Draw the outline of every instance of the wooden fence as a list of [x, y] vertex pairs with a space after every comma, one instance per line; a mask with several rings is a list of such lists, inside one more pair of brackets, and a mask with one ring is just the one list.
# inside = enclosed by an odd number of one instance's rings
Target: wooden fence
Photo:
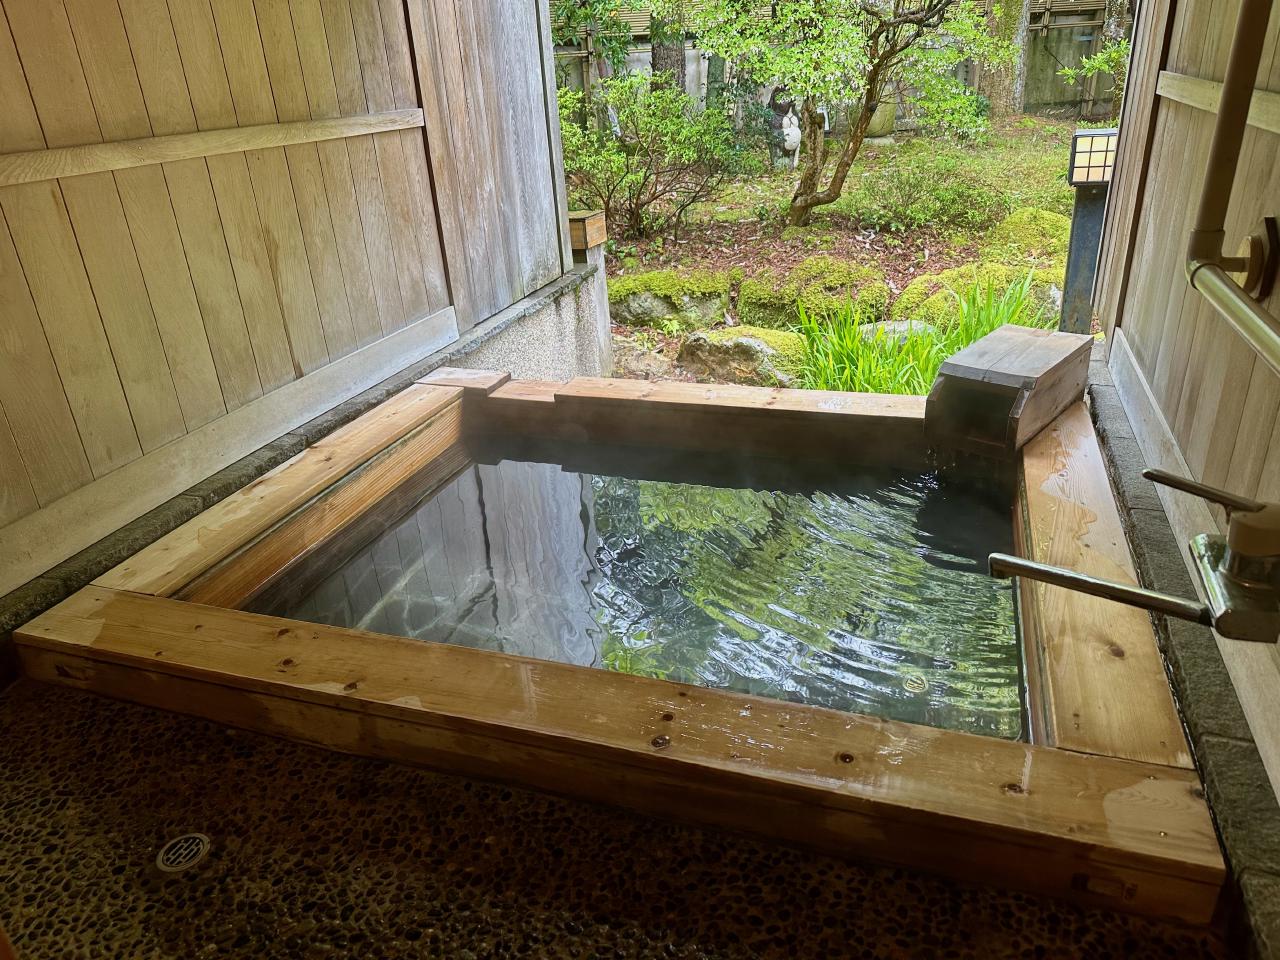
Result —
[[570, 266], [547, 16], [539, 0], [0, 0], [0, 593], [260, 445], [453, 340], [464, 330], [558, 277]]

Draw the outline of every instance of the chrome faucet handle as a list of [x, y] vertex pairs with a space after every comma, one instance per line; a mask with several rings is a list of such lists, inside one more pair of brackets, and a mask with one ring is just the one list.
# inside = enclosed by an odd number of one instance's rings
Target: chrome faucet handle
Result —
[[1189, 479], [1160, 469], [1149, 468], [1143, 470], [1142, 476], [1152, 482], [1164, 485], [1218, 504], [1230, 511], [1236, 511], [1252, 513], [1262, 511], [1267, 504]]

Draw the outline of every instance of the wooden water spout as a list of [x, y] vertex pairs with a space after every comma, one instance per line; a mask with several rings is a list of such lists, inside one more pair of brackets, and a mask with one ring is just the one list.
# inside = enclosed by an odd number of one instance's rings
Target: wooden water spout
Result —
[[1083, 394], [1087, 381], [1092, 337], [1006, 324], [955, 354], [942, 364], [928, 397], [924, 428], [931, 444], [937, 449], [975, 453], [1007, 460]]

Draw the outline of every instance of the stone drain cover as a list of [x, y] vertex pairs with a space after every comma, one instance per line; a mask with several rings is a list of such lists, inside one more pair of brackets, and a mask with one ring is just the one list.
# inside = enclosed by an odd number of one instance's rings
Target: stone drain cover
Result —
[[206, 858], [212, 842], [208, 836], [198, 833], [191, 833], [171, 839], [161, 848], [156, 858], [156, 865], [161, 871], [173, 873], [180, 872], [195, 866]]

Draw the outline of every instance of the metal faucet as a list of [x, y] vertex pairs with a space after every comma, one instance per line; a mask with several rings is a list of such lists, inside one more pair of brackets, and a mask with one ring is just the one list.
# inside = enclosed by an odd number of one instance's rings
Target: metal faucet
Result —
[[1001, 553], [993, 553], [988, 558], [992, 577], [1025, 577], [1213, 627], [1222, 637], [1275, 644], [1280, 640], [1280, 504], [1249, 499], [1160, 470], [1148, 469], [1142, 473], [1147, 479], [1219, 504], [1227, 511], [1229, 523], [1227, 537], [1200, 533], [1189, 541], [1189, 552], [1207, 604], [1130, 585], [1104, 580]]

